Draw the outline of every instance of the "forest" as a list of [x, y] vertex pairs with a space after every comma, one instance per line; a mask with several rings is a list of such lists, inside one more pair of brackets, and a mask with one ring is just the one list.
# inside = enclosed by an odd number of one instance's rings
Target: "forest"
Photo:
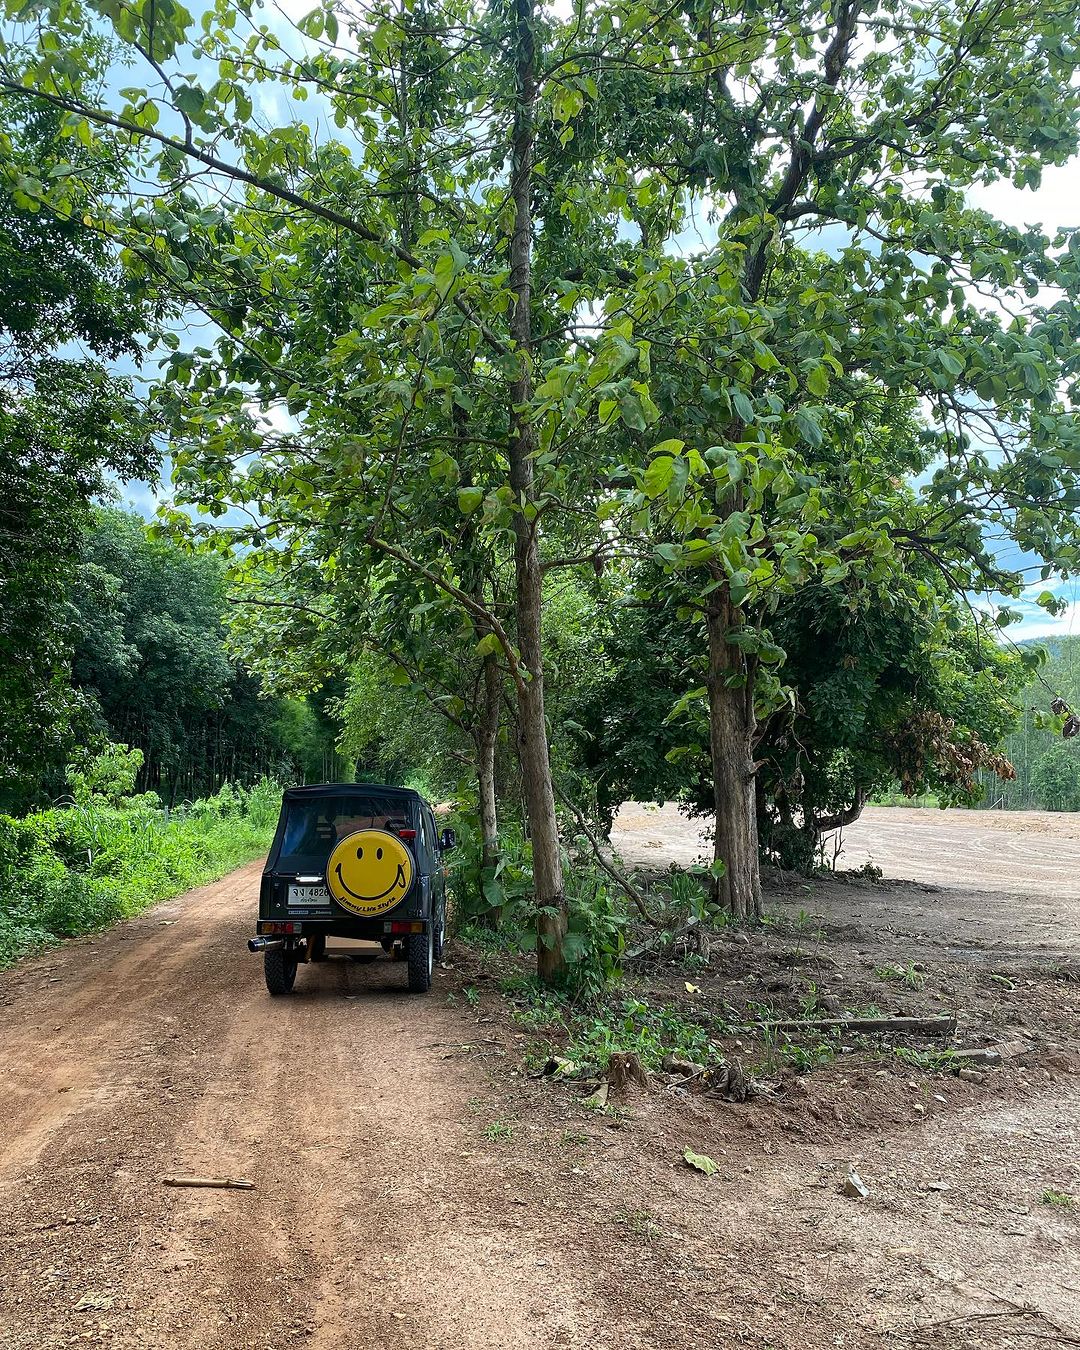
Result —
[[[11, 0], [0, 45], [0, 765], [2, 913], [22, 934], [79, 932], [79, 916], [38, 922], [27, 860], [136, 903], [122, 870], [65, 811], [180, 831], [202, 816], [251, 822], [253, 857], [276, 784], [353, 775], [412, 782], [456, 805], [464, 839], [455, 881], [459, 918], [510, 932], [549, 985], [616, 962], [628, 903], [655, 924], [659, 906], [608, 861], [601, 843], [622, 801], [674, 801], [716, 822], [713, 856], [698, 870], [704, 904], [739, 921], [760, 919], [762, 864], [812, 871], [825, 833], [852, 822], [877, 794], [1077, 809], [1079, 764], [1050, 698], [1079, 701], [1070, 654], [1009, 640], [1021, 595], [1058, 614], [1080, 547], [1080, 431], [1076, 411], [1080, 233], [1008, 225], [971, 199], [997, 180], [1028, 190], [1077, 152], [1077, 51], [1069, 4], [780, 4], [731, 13], [713, 4], [600, 3], [576, 8], [444, 0], [343, 9], [330, 2], [293, 21], [240, 0], [215, 0], [193, 14], [174, 0]], [[117, 509], [127, 482], [153, 483], [160, 505], [152, 522]]]

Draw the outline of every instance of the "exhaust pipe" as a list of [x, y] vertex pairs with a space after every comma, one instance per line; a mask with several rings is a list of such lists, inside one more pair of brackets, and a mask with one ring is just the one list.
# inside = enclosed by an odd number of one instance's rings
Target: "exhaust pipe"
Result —
[[251, 953], [256, 953], [280, 949], [285, 946], [285, 939], [281, 938], [270, 938], [261, 936], [252, 938], [248, 940], [248, 948]]

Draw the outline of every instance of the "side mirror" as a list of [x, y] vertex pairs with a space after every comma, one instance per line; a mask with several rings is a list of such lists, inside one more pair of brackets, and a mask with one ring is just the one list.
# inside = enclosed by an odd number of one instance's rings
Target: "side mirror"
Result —
[[454, 848], [457, 842], [455, 830], [447, 828], [440, 833], [439, 844], [440, 852], [448, 851]]

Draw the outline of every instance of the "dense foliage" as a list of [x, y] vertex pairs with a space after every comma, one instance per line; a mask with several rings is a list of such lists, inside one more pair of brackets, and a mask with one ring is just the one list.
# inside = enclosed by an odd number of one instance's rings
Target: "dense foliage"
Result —
[[1009, 809], [1080, 810], [1080, 738], [1063, 739], [1061, 734], [1062, 718], [1054, 714], [1050, 705], [1061, 697], [1072, 711], [1080, 708], [1080, 634], [1045, 640], [1041, 645], [1049, 655], [1045, 664], [1018, 695], [1022, 710], [1018, 726], [1005, 738], [1004, 749], [1017, 774], [1007, 783], [984, 778], [984, 805]]
[[[81, 537], [93, 498], [105, 491], [111, 474], [132, 477], [152, 472], [156, 458], [128, 383], [109, 372], [105, 363], [136, 354], [142, 317], [108, 242], [71, 215], [39, 211], [13, 194], [10, 173], [0, 171], [0, 803], [34, 796], [39, 780], [64, 761], [78, 707], [68, 676], [71, 648], [69, 604]], [[0, 169], [14, 153], [46, 174], [60, 152], [61, 116], [54, 110], [24, 104], [6, 108], [0, 145]], [[115, 180], [100, 156], [88, 151], [79, 160], [90, 185]], [[84, 355], [59, 355], [73, 346]]]
[[118, 919], [135, 915], [153, 903], [221, 875], [267, 848], [280, 803], [280, 786], [267, 779], [248, 790], [225, 787], [213, 797], [197, 801], [181, 812], [167, 815], [155, 794], [134, 794], [140, 752], [111, 749], [74, 775], [75, 796], [69, 804], [15, 818], [0, 815], [0, 967], [33, 949], [106, 926]]
[[335, 776], [334, 724], [307, 699], [263, 698], [261, 683], [226, 650], [227, 595], [223, 568], [216, 558], [189, 553], [168, 540], [152, 538], [139, 517], [115, 511], [96, 511], [83, 537], [72, 597], [74, 606], [72, 684], [82, 701], [85, 736], [90, 741], [113, 741], [139, 748], [144, 758], [136, 786], [159, 792], [167, 805], [216, 792], [223, 783], [248, 784], [267, 774], [286, 780], [324, 781]]
[[[167, 521], [228, 558], [233, 642], [271, 694], [336, 689], [351, 749], [391, 767], [419, 754], [428, 778], [452, 782], [456, 763], [474, 772], [481, 889], [499, 871], [499, 844], [521, 817], [540, 975], [558, 980], [574, 950], [575, 889], [566, 879], [571, 795], [602, 815], [639, 785], [709, 806], [717, 819], [712, 897], [743, 918], [760, 912], [759, 845], [806, 863], [826, 822], [851, 813], [885, 777], [966, 800], [983, 768], [1010, 775], [997, 745], [1011, 718], [1020, 666], [994, 647], [994, 628], [1035, 570], [1049, 584], [1080, 567], [1080, 430], [1076, 415], [1080, 234], [1013, 228], [973, 205], [973, 190], [1003, 180], [1024, 189], [1077, 152], [1080, 62], [1071, 0], [951, 3], [803, 0], [781, 6], [606, 0], [565, 15], [538, 4], [431, 0], [407, 7], [324, 3], [296, 23], [261, 24], [249, 0], [214, 0], [199, 18], [160, 0], [11, 0], [0, 47], [0, 97], [13, 109], [51, 110], [63, 139], [47, 167], [15, 137], [3, 142], [13, 207], [106, 236], [139, 302], [171, 317], [152, 409], [170, 441], [176, 502]], [[196, 646], [169, 659], [207, 687], [185, 692], [205, 717], [219, 671]], [[167, 776], [176, 736], [138, 723], [131, 723]], [[105, 34], [117, 47], [113, 80], [86, 59]], [[972, 595], [997, 615], [976, 620]]]

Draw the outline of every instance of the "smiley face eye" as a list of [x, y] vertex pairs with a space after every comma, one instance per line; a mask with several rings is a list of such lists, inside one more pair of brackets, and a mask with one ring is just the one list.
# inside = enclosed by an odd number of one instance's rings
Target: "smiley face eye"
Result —
[[382, 847], [378, 847], [376, 855], [377, 859], [381, 860], [383, 856], [383, 851]]
[[358, 847], [356, 851], [356, 856], [358, 860], [363, 858], [363, 847]]

